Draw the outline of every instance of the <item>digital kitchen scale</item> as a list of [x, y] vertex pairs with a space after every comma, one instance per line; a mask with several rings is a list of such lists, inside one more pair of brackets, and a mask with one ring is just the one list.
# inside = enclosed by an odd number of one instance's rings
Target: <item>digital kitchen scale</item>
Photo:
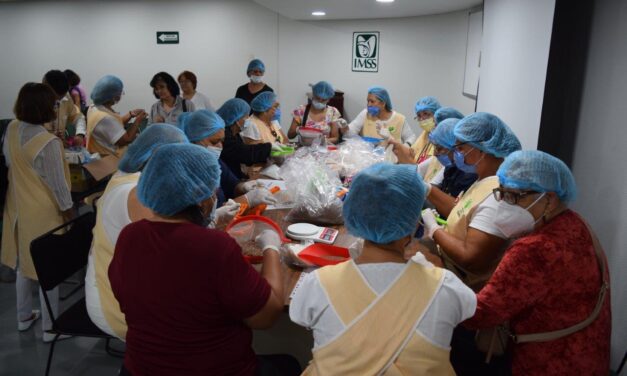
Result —
[[338, 236], [339, 231], [331, 228], [321, 227], [306, 223], [296, 223], [287, 227], [286, 235], [291, 238], [297, 240], [314, 240], [312, 241], [328, 244], [333, 244]]

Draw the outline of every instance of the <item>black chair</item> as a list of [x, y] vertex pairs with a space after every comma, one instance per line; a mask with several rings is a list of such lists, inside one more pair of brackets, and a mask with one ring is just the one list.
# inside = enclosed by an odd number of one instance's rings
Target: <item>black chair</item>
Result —
[[[31, 242], [30, 251], [34, 265], [45, 300], [46, 308], [50, 315], [53, 326], [48, 332], [55, 335], [50, 348], [45, 375], [49, 374], [54, 348], [59, 336], [65, 335], [102, 338], [106, 339], [106, 352], [113, 356], [121, 356], [123, 353], [110, 347], [110, 340], [115, 338], [101, 331], [89, 318], [84, 297], [65, 310], [57, 317], [53, 315], [47, 293], [78, 271], [82, 269], [87, 265], [89, 252], [92, 240], [92, 230], [95, 224], [96, 216], [95, 212], [88, 212], [42, 235]], [[57, 231], [67, 229], [67, 232], [57, 235]]]

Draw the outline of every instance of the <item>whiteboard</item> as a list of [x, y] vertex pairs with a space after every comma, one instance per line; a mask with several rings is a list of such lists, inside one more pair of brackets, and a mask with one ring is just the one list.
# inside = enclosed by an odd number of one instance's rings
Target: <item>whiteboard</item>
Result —
[[469, 13], [468, 22], [468, 28], [465, 65], [463, 89], [461, 94], [476, 99], [478, 91], [480, 73], [481, 57], [481, 46], [483, 22], [483, 10], [472, 12]]

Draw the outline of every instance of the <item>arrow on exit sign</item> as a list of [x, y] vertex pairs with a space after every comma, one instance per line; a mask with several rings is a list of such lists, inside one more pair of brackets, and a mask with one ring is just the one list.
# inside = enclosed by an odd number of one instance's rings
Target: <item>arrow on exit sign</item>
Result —
[[156, 33], [157, 37], [157, 44], [178, 44], [179, 42], [179, 32], [169, 31], [162, 31]]

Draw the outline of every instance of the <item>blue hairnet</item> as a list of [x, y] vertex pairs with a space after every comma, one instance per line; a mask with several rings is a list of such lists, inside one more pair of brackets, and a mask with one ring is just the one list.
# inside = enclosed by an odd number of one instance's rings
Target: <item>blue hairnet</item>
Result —
[[435, 97], [431, 96], [427, 96], [418, 100], [415, 106], [415, 113], [418, 113], [422, 111], [429, 111], [435, 114], [435, 113], [441, 106], [437, 99]]
[[138, 198], [143, 205], [159, 214], [169, 216], [175, 215], [190, 206], [196, 205], [209, 198], [214, 194], [218, 186], [221, 172], [217, 157], [205, 148], [195, 144], [181, 143], [164, 145], [158, 148], [150, 159], [140, 178], [137, 190]]
[[225, 121], [217, 114], [211, 110], [204, 109], [182, 114], [177, 120], [179, 128], [183, 130], [190, 142], [197, 142], [202, 140], [215, 134], [220, 130], [225, 128]]
[[109, 101], [122, 94], [123, 90], [123, 83], [118, 77], [111, 75], [106, 75], [98, 80], [95, 85], [92, 91], [90, 96], [92, 100], [95, 105], [101, 105]]
[[429, 140], [434, 144], [438, 145], [447, 149], [452, 150], [455, 144], [455, 139], [454, 131], [455, 125], [461, 120], [457, 118], [448, 118], [440, 122], [435, 129], [430, 132], [428, 136]]
[[[352, 182], [351, 187], [343, 206], [343, 215], [346, 227], [351, 234], [379, 244], [385, 244], [397, 240], [414, 232], [421, 216], [421, 211], [425, 197], [423, 182], [414, 165], [395, 165], [388, 163], [378, 163], [367, 168], [357, 174]], [[373, 199], [373, 194], [377, 196], [377, 199]]]
[[517, 137], [507, 125], [499, 118], [491, 113], [479, 112], [467, 116], [457, 123], [454, 129], [454, 133], [457, 140], [467, 143], [484, 152], [499, 158], [505, 157], [511, 153], [521, 149], [521, 145]]
[[317, 83], [312, 87], [312, 89], [313, 95], [321, 99], [326, 100], [332, 98], [335, 94], [334, 88], [331, 85], [331, 84], [325, 81], [321, 81]]
[[224, 121], [226, 126], [228, 127], [234, 124], [240, 119], [246, 115], [250, 114], [250, 107], [248, 103], [242, 99], [238, 98], [232, 98], [225, 102], [216, 112]]
[[385, 88], [379, 86], [375, 86], [368, 89], [368, 94], [372, 94], [380, 100], [385, 103], [385, 106], [386, 110], [391, 111], [393, 107], [392, 104], [389, 94]]
[[461, 119], [465, 116], [464, 115], [456, 109], [452, 107], [440, 107], [434, 114], [434, 119], [436, 123], [437, 124], [446, 119], [452, 118]]
[[265, 72], [265, 66], [263, 62], [259, 59], [254, 59], [250, 61], [247, 68], [247, 73], [248, 73], [253, 70], [256, 69], [260, 70], [261, 72]]
[[537, 192], [555, 192], [562, 202], [572, 202], [576, 196], [576, 186], [574, 178], [569, 168], [559, 159], [542, 151], [530, 150], [528, 151], [517, 151], [507, 156], [499, 168], [497, 174], [500, 184], [504, 187], [521, 190], [529, 190]]
[[183, 131], [171, 125], [162, 123], [151, 124], [144, 132], [142, 132], [130, 146], [119, 163], [118, 169], [127, 173], [134, 173], [140, 171], [151, 156], [153, 152], [156, 148], [166, 144], [175, 143], [187, 143], [188, 140]]
[[270, 109], [276, 101], [277, 97], [273, 92], [263, 92], [259, 94], [252, 100], [250, 105], [253, 111], [258, 112], [264, 112]]

